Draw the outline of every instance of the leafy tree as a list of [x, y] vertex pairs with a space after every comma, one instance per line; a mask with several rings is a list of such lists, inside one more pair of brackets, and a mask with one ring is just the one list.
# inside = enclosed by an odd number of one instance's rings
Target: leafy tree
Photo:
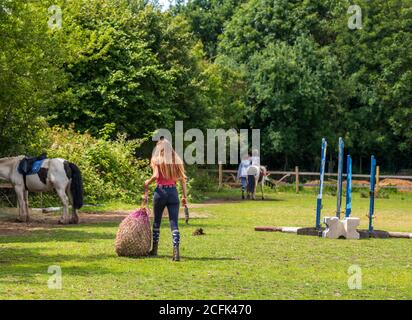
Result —
[[247, 85], [248, 118], [251, 127], [261, 129], [262, 151], [268, 163], [279, 166], [283, 164], [287, 167], [294, 165], [313, 168], [314, 159], [318, 156], [319, 142], [323, 136], [328, 136], [331, 142], [337, 141], [340, 126], [334, 121], [341, 112], [344, 100], [340, 93], [345, 90], [337, 60], [327, 45], [334, 40], [334, 30], [328, 28], [328, 22], [332, 21], [334, 1], [318, 1], [314, 3], [306, 1], [262, 1], [252, 0], [239, 9], [227, 25], [220, 44], [218, 62], [226, 64], [244, 74]]
[[57, 46], [50, 36], [52, 31], [48, 29], [47, 20], [47, 8], [42, 1], [31, 2], [0, 0], [0, 153], [5, 156], [28, 151], [29, 142], [40, 128], [47, 124], [41, 116], [46, 114], [45, 107], [48, 103], [50, 97], [64, 78], [59, 70], [59, 64]]
[[244, 74], [247, 82], [247, 99], [250, 125], [262, 128], [266, 134], [263, 139], [269, 162], [280, 165], [279, 158], [288, 159], [302, 166], [317, 162], [318, 144], [321, 136], [327, 136], [332, 150], [336, 148], [338, 135], [344, 137], [349, 151], [358, 161], [362, 171], [362, 157], [367, 162], [371, 154], [375, 154], [384, 168], [394, 170], [411, 165], [409, 157], [412, 151], [411, 138], [411, 49], [411, 2], [403, 0], [373, 1], [357, 1], [362, 10], [362, 28], [358, 30], [348, 29], [348, 10], [350, 3], [343, 0], [293, 1], [250, 0], [238, 10], [226, 27], [219, 46], [219, 56], [217, 60]]
[[292, 45], [302, 34], [310, 34], [318, 44], [324, 45], [332, 43], [334, 38], [334, 33], [330, 26], [334, 24], [334, 20], [337, 13], [342, 6], [342, 0], [325, 0], [311, 1], [289, 0], [250, 0], [236, 12], [231, 21], [227, 24], [219, 46], [219, 53], [233, 58], [238, 64], [245, 64], [255, 52], [262, 50], [270, 44], [280, 40]]
[[174, 128], [174, 120], [184, 120], [187, 127], [195, 127], [206, 128], [212, 119], [222, 118], [219, 109], [222, 105], [221, 96], [205, 97], [212, 89], [207, 87], [213, 83], [208, 62], [203, 62], [204, 56], [202, 48], [193, 37], [188, 22], [180, 15], [174, 16], [169, 12], [163, 13], [156, 8], [139, 1], [125, 0], [94, 0], [85, 2], [77, 1], [67, 3], [64, 8], [65, 16], [64, 27], [58, 37], [68, 53], [66, 60], [65, 71], [69, 76], [70, 81], [67, 87], [63, 87], [53, 112], [55, 116], [53, 123], [60, 124], [74, 123], [76, 128], [96, 134], [108, 123], [115, 124], [117, 132], [125, 132], [134, 137], [139, 137], [158, 128]]
[[190, 0], [185, 4], [178, 4], [171, 10], [183, 14], [188, 19], [194, 33], [202, 42], [205, 48], [205, 51], [208, 57], [213, 59], [217, 53], [218, 38], [224, 31], [224, 25], [228, 22], [239, 7], [247, 1], [243, 0]]
[[248, 83], [250, 83], [249, 100], [252, 106], [250, 114], [251, 127], [262, 128], [262, 150], [272, 163], [283, 164], [287, 167], [291, 164], [299, 164], [303, 166], [307, 163], [311, 163], [318, 153], [319, 142], [323, 136], [327, 136], [331, 142], [337, 140], [335, 122], [330, 120], [337, 117], [339, 113], [339, 100], [334, 95], [338, 88], [341, 78], [339, 74], [339, 66], [336, 59], [332, 56], [327, 48], [319, 49], [313, 39], [306, 37], [299, 37], [292, 46], [282, 41], [273, 44], [269, 44], [266, 48], [252, 56], [248, 68]]
[[357, 1], [362, 11], [362, 29], [356, 30], [349, 30], [347, 26], [347, 15], [338, 20], [335, 30], [337, 36], [334, 50], [339, 59], [351, 89], [348, 93], [349, 105], [346, 111], [348, 130], [351, 136], [351, 144], [360, 157], [368, 158], [373, 152], [377, 156], [382, 165], [393, 170], [411, 165], [410, 158], [412, 151], [412, 54], [412, 6], [410, 1], [398, 0], [389, 0], [385, 1]]

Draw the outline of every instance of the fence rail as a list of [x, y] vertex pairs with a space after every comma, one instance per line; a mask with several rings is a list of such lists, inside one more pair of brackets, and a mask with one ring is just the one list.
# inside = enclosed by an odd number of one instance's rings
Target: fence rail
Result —
[[[273, 176], [281, 176], [281, 179], [273, 179], [272, 183], [276, 185], [280, 185], [295, 186], [296, 193], [298, 193], [300, 187], [315, 187], [319, 184], [309, 183], [302, 183], [300, 177], [307, 177], [311, 176], [314, 177], [319, 176], [319, 172], [303, 172], [299, 171], [299, 167], [295, 167], [295, 171], [268, 171], [268, 177]], [[239, 185], [236, 180], [237, 170], [223, 169], [223, 165], [219, 165], [219, 169], [201, 169], [205, 171], [218, 174], [219, 188], [224, 184], [233, 185]], [[379, 165], [377, 166], [376, 179], [376, 187], [378, 192], [381, 189], [391, 189], [412, 190], [412, 184], [409, 186], [389, 185], [383, 186], [379, 185], [380, 179], [389, 179], [412, 180], [412, 176], [406, 175], [380, 175]], [[12, 189], [12, 185], [0, 179], [0, 197], [5, 195], [1, 190]], [[352, 174], [353, 178], [371, 179], [369, 174]], [[368, 187], [368, 184], [355, 184], [351, 187], [356, 188]], [[325, 173], [325, 177], [338, 177], [337, 173]], [[294, 178], [294, 183], [290, 183], [284, 182], [289, 178]], [[325, 186], [334, 186], [337, 184], [326, 183]], [[342, 177], [346, 177], [345, 173]]]
[[[303, 172], [299, 171], [299, 167], [295, 167], [295, 171], [268, 171], [268, 177], [275, 176], [281, 176], [281, 179], [274, 179], [270, 181], [276, 185], [287, 185], [296, 187], [296, 193], [298, 193], [300, 187], [314, 187], [318, 184], [310, 183], [303, 183], [300, 181], [300, 177], [314, 177], [319, 176], [319, 172]], [[379, 185], [379, 182], [383, 179], [387, 179], [412, 180], [412, 176], [404, 175], [380, 175], [380, 170], [378, 165], [376, 168], [376, 189], [377, 193], [381, 189], [391, 189], [412, 190], [412, 185]], [[219, 165], [219, 169], [203, 169], [205, 171], [218, 174], [219, 188], [223, 186], [223, 184], [238, 185], [236, 177], [237, 173], [237, 170], [224, 170], [222, 165]], [[369, 174], [352, 174], [353, 178], [371, 179]], [[357, 184], [355, 179], [352, 188], [360, 188], [367, 187], [369, 184]], [[338, 173], [325, 173], [325, 177], [337, 177]], [[294, 183], [290, 183], [284, 182], [289, 178], [294, 178]], [[333, 186], [337, 184], [325, 183], [325, 186]], [[346, 178], [346, 173], [342, 175]]]
[[[412, 176], [396, 175], [380, 175], [380, 178], [385, 179], [389, 179], [387, 178], [393, 179], [412, 180]], [[294, 171], [268, 171], [268, 175], [288, 175], [295, 176], [296, 172]], [[319, 172], [298, 172], [299, 177], [300, 176], [319, 176]], [[352, 177], [363, 178], [370, 178], [370, 174], [352, 174]], [[225, 173], [237, 174], [237, 170], [227, 170], [226, 169], [222, 170], [223, 175]], [[338, 173], [329, 173], [325, 172], [325, 176], [336, 176], [337, 178]], [[217, 169], [202, 169], [209, 172], [219, 172], [219, 170]], [[343, 174], [344, 177], [346, 177], [346, 174]]]

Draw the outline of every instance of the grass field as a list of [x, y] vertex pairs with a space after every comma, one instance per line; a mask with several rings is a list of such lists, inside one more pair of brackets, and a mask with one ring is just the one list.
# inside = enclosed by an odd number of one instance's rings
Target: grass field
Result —
[[[181, 225], [182, 242], [181, 247], [182, 262], [177, 263], [171, 262], [171, 236], [167, 220], [163, 223], [161, 232], [160, 257], [135, 259], [119, 258], [115, 255], [113, 244], [118, 224], [113, 222], [63, 227], [33, 232], [29, 234], [0, 236], [0, 299], [252, 299], [412, 299], [412, 239], [329, 240], [313, 237], [279, 233], [254, 232], [255, 225], [300, 226], [314, 226], [316, 197], [312, 194], [271, 193], [265, 201], [239, 201], [237, 192], [227, 191], [208, 196], [220, 200], [195, 205], [191, 211], [208, 217], [192, 219], [189, 226]], [[390, 199], [377, 199], [375, 228], [394, 231], [412, 231], [412, 195], [391, 195]], [[50, 276], [47, 272], [50, 265], [61, 266], [64, 286], [61, 290], [48, 289], [47, 283]], [[368, 200], [355, 193], [353, 203], [353, 216], [361, 217], [362, 225], [366, 229]], [[362, 273], [362, 289], [352, 290], [348, 287], [348, 267], [358, 264]], [[332, 215], [336, 199], [330, 196], [325, 196], [324, 214]], [[191, 232], [200, 227], [207, 233], [203, 236], [193, 236]], [[103, 208], [112, 210], [116, 205]]]

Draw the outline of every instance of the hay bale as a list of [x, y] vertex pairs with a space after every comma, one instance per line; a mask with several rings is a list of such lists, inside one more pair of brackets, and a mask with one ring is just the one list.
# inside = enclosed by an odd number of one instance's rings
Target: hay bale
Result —
[[135, 257], [144, 256], [149, 254], [151, 247], [152, 236], [151, 231], [149, 217], [150, 212], [147, 208], [142, 208], [127, 216], [121, 223], [116, 237], [115, 246], [116, 252], [118, 256]]

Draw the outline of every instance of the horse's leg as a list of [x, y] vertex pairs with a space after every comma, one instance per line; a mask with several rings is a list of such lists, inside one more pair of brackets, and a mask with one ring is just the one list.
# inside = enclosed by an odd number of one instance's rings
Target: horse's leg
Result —
[[59, 197], [62, 202], [63, 206], [63, 215], [59, 221], [59, 224], [67, 224], [70, 222], [69, 219], [69, 200], [65, 190], [67, 188], [59, 186], [58, 188], [56, 185], [56, 191]]
[[248, 175], [247, 180], [247, 198], [249, 201], [251, 192], [252, 176], [250, 175]]
[[266, 199], [264, 197], [264, 177], [263, 177], [261, 182], [261, 186], [262, 200]]
[[256, 193], [258, 181], [259, 180], [259, 176], [256, 177], [255, 175], [255, 182], [253, 188], [254, 186], [253, 190], [252, 199], [255, 200], [256, 200]]
[[26, 190], [24, 190], [24, 197], [25, 209], [24, 207], [25, 211], [25, 221], [28, 222], [29, 222], [30, 218], [29, 215], [29, 205], [28, 198], [29, 192]]
[[78, 224], [79, 222], [79, 218], [77, 214], [77, 211], [73, 204], [73, 197], [70, 190], [70, 182], [67, 187], [67, 191], [66, 192], [68, 195], [70, 202], [70, 203], [72, 207], [72, 216], [70, 222], [72, 224]]
[[23, 217], [26, 217], [25, 210], [26, 205], [25, 204], [25, 199], [24, 201], [25, 196], [24, 195], [25, 191], [24, 187], [19, 186], [15, 186], [15, 190], [17, 197], [19, 210], [19, 214], [17, 220], [17, 221], [22, 222], [24, 222], [25, 221]]

